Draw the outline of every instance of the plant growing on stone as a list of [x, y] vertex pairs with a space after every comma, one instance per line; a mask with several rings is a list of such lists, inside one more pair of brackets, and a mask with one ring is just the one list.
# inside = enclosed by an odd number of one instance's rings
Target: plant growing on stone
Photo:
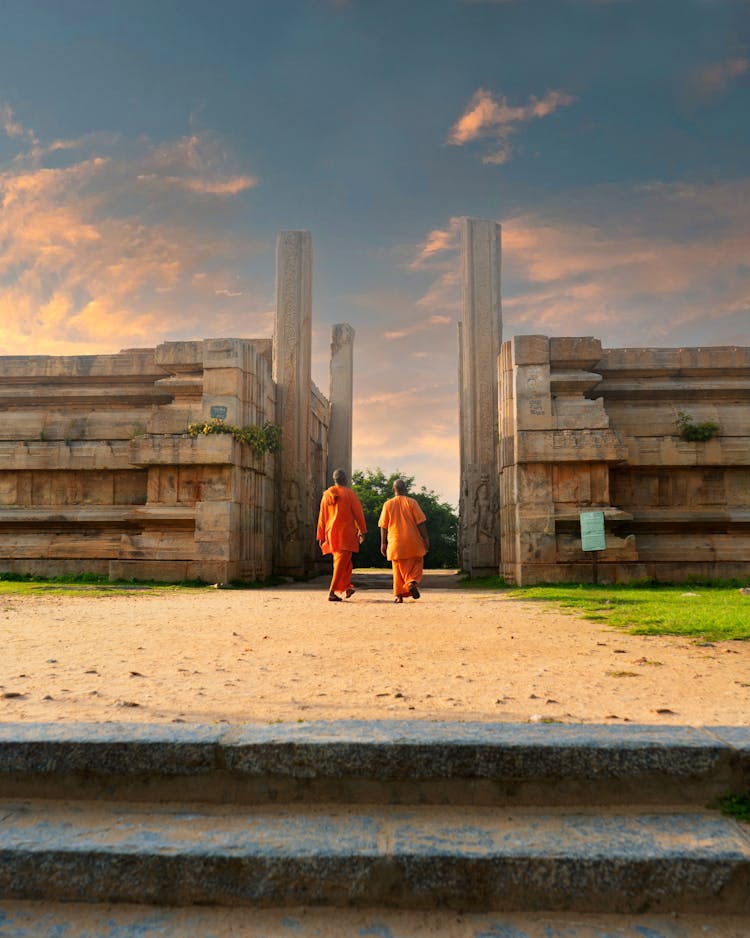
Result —
[[706, 441], [713, 437], [719, 430], [719, 425], [715, 422], [710, 420], [698, 423], [695, 422], [692, 415], [683, 411], [679, 411], [676, 418], [679, 435], [682, 440], [694, 442], [697, 441]]
[[278, 453], [281, 449], [281, 426], [265, 422], [263, 428], [253, 424], [242, 427], [226, 423], [222, 418], [212, 418], [207, 421], [189, 424], [187, 429], [190, 436], [195, 437], [217, 433], [228, 434], [238, 441], [246, 444], [256, 452], [260, 454], [267, 453]]

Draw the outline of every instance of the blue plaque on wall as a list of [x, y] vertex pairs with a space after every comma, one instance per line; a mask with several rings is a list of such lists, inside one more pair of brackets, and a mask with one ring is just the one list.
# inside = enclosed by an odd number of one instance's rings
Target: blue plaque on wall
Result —
[[210, 409], [210, 415], [211, 419], [225, 420], [227, 413], [227, 407], [222, 405], [212, 405]]

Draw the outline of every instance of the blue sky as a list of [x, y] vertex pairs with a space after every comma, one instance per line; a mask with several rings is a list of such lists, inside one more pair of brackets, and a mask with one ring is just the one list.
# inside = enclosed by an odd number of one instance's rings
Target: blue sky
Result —
[[457, 219], [463, 215], [495, 218], [503, 224], [503, 334], [598, 335], [605, 345], [750, 345], [750, 4], [746, 0], [151, 0], [0, 0], [0, 354], [91, 354], [191, 337], [271, 335], [276, 237], [286, 227], [312, 230], [314, 250], [314, 380], [327, 392], [330, 326], [346, 320], [356, 328], [354, 465], [406, 471], [453, 503], [458, 487], [456, 328], [460, 307]]

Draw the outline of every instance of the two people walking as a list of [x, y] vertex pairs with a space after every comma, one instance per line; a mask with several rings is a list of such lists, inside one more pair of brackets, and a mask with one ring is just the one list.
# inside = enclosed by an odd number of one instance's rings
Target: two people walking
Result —
[[[400, 478], [393, 483], [394, 496], [383, 505], [378, 524], [381, 532], [381, 553], [392, 561], [394, 602], [401, 603], [406, 595], [416, 599], [420, 597], [419, 585], [423, 574], [423, 559], [430, 546], [425, 516], [416, 500], [406, 495], [406, 485]], [[328, 597], [331, 602], [342, 602], [341, 594], [348, 599], [355, 591], [351, 582], [353, 553], [357, 552], [366, 534], [366, 524], [361, 504], [356, 494], [349, 488], [346, 473], [338, 468], [333, 474], [333, 485], [324, 492], [320, 506], [316, 538], [323, 554], [333, 554], [333, 572]]]

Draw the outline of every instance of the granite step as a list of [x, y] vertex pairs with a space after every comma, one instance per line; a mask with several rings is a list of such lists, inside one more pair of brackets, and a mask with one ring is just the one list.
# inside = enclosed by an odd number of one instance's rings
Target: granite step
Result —
[[342, 721], [329, 723], [224, 725], [138, 724], [0, 724], [0, 798], [67, 798], [255, 804], [300, 802], [575, 806], [660, 803], [702, 806], [727, 793], [750, 790], [750, 726], [713, 728], [547, 724], [436, 723], [419, 721]]
[[207, 905], [377, 907], [418, 910], [445, 908], [470, 912], [528, 910], [656, 914], [685, 913], [750, 915], [750, 828], [713, 812], [664, 807], [656, 813], [649, 806], [587, 811], [511, 810], [485, 806], [306, 806], [137, 805], [108, 802], [0, 801], [0, 899], [123, 902], [176, 906]]
[[279, 909], [216, 908], [194, 907], [188, 909], [152, 906], [112, 905], [38, 902], [0, 902], [0, 936], [7, 938], [306, 938], [350, 938], [363, 935], [372, 938], [548, 938], [746, 938], [750, 933], [749, 919], [723, 915], [635, 916], [581, 914], [458, 913], [444, 909], [421, 912], [381, 909], [360, 910], [302, 907]]

